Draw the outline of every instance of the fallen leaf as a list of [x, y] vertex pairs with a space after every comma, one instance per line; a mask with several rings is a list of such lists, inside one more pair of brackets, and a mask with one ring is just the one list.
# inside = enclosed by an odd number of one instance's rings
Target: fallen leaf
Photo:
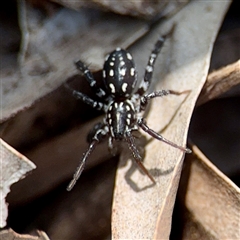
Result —
[[142, 0], [134, 1], [123, 1], [119, 0], [111, 1], [82, 1], [80, 0], [76, 1], [54, 0], [53, 1], [63, 5], [63, 6], [77, 10], [78, 10], [84, 7], [91, 8], [96, 8], [101, 9], [107, 11], [115, 12], [119, 14], [134, 16], [143, 17], [150, 19], [157, 17], [165, 17], [176, 12], [189, 2], [187, 1], [171, 1], [167, 0], [154, 2], [155, 1], [146, 1]]
[[1, 166], [0, 170], [1, 182], [1, 196], [0, 203], [1, 201], [0, 217], [1, 215], [0, 222], [0, 227], [5, 227], [6, 225], [6, 221], [8, 213], [7, 206], [5, 199], [7, 195], [10, 191], [10, 186], [14, 183], [18, 182], [21, 179], [25, 177], [26, 173], [36, 168], [36, 166], [29, 160], [24, 156], [18, 152], [1, 139], [0, 140], [0, 149], [1, 163], [0, 161]]
[[7, 229], [0, 232], [0, 236], [1, 240], [49, 240], [48, 236], [42, 231], [37, 231], [38, 236], [34, 236], [25, 234], [19, 234], [15, 232], [11, 229]]
[[[180, 91], [191, 90], [191, 94], [184, 96], [170, 96], [152, 101], [151, 109], [147, 118], [149, 126], [158, 132], [164, 129], [163, 136], [172, 141], [182, 146], [186, 141], [188, 126], [195, 103], [207, 76], [213, 43], [224, 15], [230, 3], [230, 2], [219, 3], [202, 1], [197, 1], [189, 4], [171, 19], [155, 27], [151, 33], [144, 39], [134, 46], [132, 53], [137, 62], [142, 60], [144, 55], [140, 54], [145, 49], [150, 50], [159, 35], [166, 33], [175, 22], [175, 29], [171, 38], [167, 40], [162, 54], [158, 57], [163, 60], [162, 64], [158, 63], [155, 69], [155, 79], [162, 79], [154, 89], [168, 89]], [[112, 222], [112, 235], [113, 239], [168, 239], [171, 227], [171, 217], [181, 171], [184, 155], [181, 151], [154, 140], [147, 144], [145, 153], [144, 164], [150, 170], [157, 183], [154, 187], [148, 178], [136, 170], [129, 177], [130, 166], [130, 162], [126, 163], [126, 158], [122, 155], [121, 161], [117, 173], [113, 205]], [[139, 53], [139, 58], [135, 56]], [[140, 72], [139, 77], [143, 76]]]
[[192, 145], [193, 154], [187, 156], [184, 165], [181, 182], [179, 190], [179, 198], [181, 199], [182, 209], [186, 209], [184, 213], [182, 210], [182, 215], [184, 219], [182, 229], [182, 239], [200, 239], [197, 237], [202, 236], [202, 239], [240, 239], [240, 230], [239, 226], [240, 220], [240, 189], [226, 176], [215, 166], [211, 163], [197, 147], [198, 146]]
[[[159, 59], [163, 68], [160, 67], [155, 70], [155, 82], [160, 79], [165, 79], [161, 86], [158, 86], [159, 89], [166, 88], [186, 90], [187, 89], [193, 90], [189, 95], [176, 97], [170, 96], [163, 99], [154, 99], [152, 106], [157, 116], [154, 117], [151, 111], [147, 119], [150, 127], [158, 131], [164, 130], [163, 135], [179, 144], [184, 144], [186, 140], [186, 130], [190, 116], [198, 94], [202, 86], [208, 66], [209, 58], [209, 53], [206, 49], [211, 49], [214, 38], [218, 28], [220, 19], [223, 15], [224, 7], [228, 2], [220, 4], [218, 7], [223, 9], [219, 12], [215, 11], [216, 6], [212, 7], [212, 3], [201, 3], [204, 9], [199, 10], [199, 15], [201, 12], [201, 19], [203, 26], [187, 18], [185, 20], [190, 26], [182, 25], [182, 20], [175, 21], [176, 29], [172, 37], [167, 40]], [[136, 199], [133, 194], [129, 194], [129, 189], [124, 186], [118, 196], [119, 204], [118, 212], [114, 212], [115, 216], [125, 208], [127, 213], [135, 212], [135, 207], [139, 212], [135, 215], [136, 219], [126, 219], [124, 214], [118, 218], [121, 221], [119, 225], [115, 225], [123, 234], [125, 230], [122, 225], [126, 223], [125, 227], [129, 229], [136, 227], [133, 233], [144, 231], [149, 227], [143, 224], [143, 228], [138, 226], [145, 221], [153, 230], [160, 228], [158, 233], [161, 238], [168, 235], [170, 226], [172, 211], [172, 207], [174, 203], [176, 188], [177, 190], [178, 180], [181, 170], [182, 156], [176, 157], [180, 152], [154, 140], [147, 144], [147, 149], [146, 153], [145, 164], [150, 170], [150, 171], [158, 181], [157, 194], [151, 196], [151, 192], [149, 192], [149, 185], [148, 178], [139, 174], [139, 170], [135, 167], [129, 166], [130, 162], [125, 166], [126, 172], [121, 180], [136, 192], [141, 199]], [[95, 120], [80, 128], [72, 131], [64, 135], [51, 140], [45, 141], [34, 149], [28, 151], [30, 157], [37, 160], [43, 168], [35, 178], [38, 180], [38, 184], [33, 195], [31, 197], [47, 192], [50, 188], [54, 188], [58, 184], [71, 175], [75, 165], [85, 148], [86, 147], [85, 138], [89, 129], [95, 121]], [[130, 49], [133, 54], [138, 67], [139, 77], [143, 75], [144, 68], [151, 49], [158, 36], [168, 31], [171, 23], [164, 25], [160, 32], [157, 25], [150, 34], [145, 37]], [[66, 73], [65, 64], [68, 58], [70, 59], [70, 64], [72, 64], [71, 60], [73, 55], [71, 50], [70, 54], [58, 60], [64, 62], [62, 70], [60, 64], [57, 71], [62, 71], [60, 75], [55, 75], [58, 79], [54, 78], [44, 84], [45, 89], [40, 89], [40, 96], [45, 96], [46, 93], [51, 91], [64, 81], [64, 77], [72, 76], [72, 68]], [[19, 98], [11, 98], [15, 101], [20, 100], [19, 109], [23, 109], [26, 106], [30, 106], [38, 97], [39, 92], [33, 89], [32, 94], [26, 102], [22, 101], [29, 91], [27, 82], [23, 83], [24, 87], [23, 92], [14, 88], [17, 81], [12, 84], [13, 89], [10, 87], [5, 89], [10, 94], [16, 90], [16, 95]], [[101, 68], [103, 59], [100, 55], [95, 59], [95, 50], [91, 51], [93, 44], [89, 39], [88, 43], [89, 47], [85, 52], [86, 45], [80, 47], [82, 52], [76, 53], [79, 56], [85, 53], [86, 62], [89, 63], [93, 62], [92, 69], [97, 70]], [[99, 160], [108, 158], [109, 154], [105, 148], [107, 146], [99, 146], [96, 151], [93, 157], [93, 161], [89, 159], [89, 167], [97, 164]], [[119, 45], [126, 47], [134, 41], [148, 31], [144, 23], [137, 32], [137, 37], [132, 39], [130, 34], [126, 42], [122, 38]], [[99, 44], [99, 48], [102, 52], [109, 47], [108, 52], [115, 47], [116, 41], [106, 47], [100, 40]], [[45, 76], [43, 75], [38, 77], [32, 76], [27, 76], [35, 85], [34, 80], [39, 81], [44, 80]], [[150, 208], [146, 209], [145, 205], [151, 205], [152, 202], [155, 206], [156, 213], [148, 212]], [[20, 203], [25, 201], [29, 196], [26, 187], [23, 189], [27, 194], [18, 199]], [[18, 110], [10, 107], [7, 115], [6, 113], [7, 118]], [[67, 54], [58, 46], [53, 46], [52, 50], [57, 51], [62, 51], [61, 54]], [[154, 164], [148, 161], [151, 157], [150, 152], [156, 155]], [[183, 50], [182, 55], [175, 59], [175, 54], [182, 48]], [[176, 69], [176, 75], [177, 81], [171, 81], [171, 76]], [[30, 64], [30, 68], [22, 70], [31, 70], [31, 60], [35, 60], [34, 55], [25, 64]], [[168, 156], [165, 151], [173, 151], [171, 156], [172, 162], [169, 161]], [[37, 20], [36, 15], [33, 14], [34, 17], [29, 21], [30, 25]], [[41, 68], [35, 68], [31, 73], [41, 73]], [[73, 159], [69, 158], [70, 155], [76, 155], [77, 161], [74, 163]], [[127, 158], [122, 156], [123, 161], [120, 165], [120, 169], [125, 163]], [[169, 129], [172, 125], [176, 134], [174, 136]], [[69, 40], [74, 43], [71, 47], [75, 47], [80, 38], [75, 41]], [[32, 181], [23, 186], [33, 187]], [[33, 9], [28, 9], [27, 13], [31, 16]], [[25, 120], [24, 123], [30, 126], [32, 122]], [[21, 187], [19, 187], [14, 194], [21, 192]], [[17, 141], [21, 141], [22, 137], [18, 131], [19, 136]], [[106, 34], [111, 39], [119, 40], [119, 38], [110, 37], [110, 35]], [[166, 108], [162, 109], [160, 104], [169, 106]], [[59, 237], [58, 229], [56, 226], [55, 233]], [[16, 80], [19, 78], [12, 78], [12, 74], [7, 81], [12, 79]], [[50, 106], [51, 98], [48, 103], [46, 100], [46, 106]], [[165, 188], [167, 180], [170, 184], [169, 187]], [[159, 202], [153, 201], [156, 195]], [[212, 236], [205, 228], [202, 230]], [[59, 221], [64, 217], [60, 213]], [[115, 32], [117, 29], [113, 29], [109, 32]], [[106, 42], [106, 35], [102, 39]], [[192, 57], [192, 50], [196, 51]], [[193, 223], [189, 228], [193, 230]], [[196, 228], [202, 225], [195, 224]], [[33, 137], [27, 130], [25, 134], [29, 134]], [[23, 181], [14, 186], [21, 185]], [[195, 18], [200, 18], [197, 13]], [[131, 22], [127, 24], [131, 28]], [[187, 82], [183, 82], [184, 78], [186, 78]], [[36, 189], [39, 185], [39, 193]], [[133, 221], [137, 223], [133, 227]], [[51, 51], [46, 48], [47, 53]], [[16, 117], [14, 121], [19, 122]], [[133, 201], [134, 205], [129, 206]], [[43, 66], [43, 70], [48, 68]], [[124, 34], [121, 33], [120, 39]], [[156, 142], [154, 147], [151, 145]], [[70, 215], [68, 224], [71, 220]], [[206, 60], [204, 65], [202, 61]], [[175, 43], [179, 42], [180, 46]], [[100, 182], [99, 188], [102, 187]], [[49, 22], [52, 20], [50, 16]], [[166, 79], [164, 76], [168, 74]], [[164, 115], [162, 119], [160, 115]], [[76, 205], [76, 213], [78, 208]], [[132, 31], [127, 32], [132, 34]], [[178, 116], [182, 113], [183, 116]], [[121, 184], [118, 181], [118, 186]], [[154, 234], [150, 233], [151, 237]], [[166, 165], [170, 163], [169, 167]], [[71, 205], [70, 203], [66, 208]], [[140, 211], [141, 214], [137, 215]], [[159, 222], [156, 221], [157, 217]], [[207, 24], [204, 24], [206, 20]], [[170, 118], [170, 124], [168, 124]], [[175, 154], [174, 151], [178, 152]]]

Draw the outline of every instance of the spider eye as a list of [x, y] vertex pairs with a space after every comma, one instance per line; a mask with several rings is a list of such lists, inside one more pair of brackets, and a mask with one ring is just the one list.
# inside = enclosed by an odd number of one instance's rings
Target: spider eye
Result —
[[133, 93], [136, 83], [137, 79], [137, 75], [135, 65], [132, 57], [130, 53], [122, 49], [118, 48], [116, 50], [111, 53], [110, 54], [106, 59], [103, 70], [103, 78], [104, 82], [107, 92], [115, 98], [119, 98], [123, 99], [127, 98]]

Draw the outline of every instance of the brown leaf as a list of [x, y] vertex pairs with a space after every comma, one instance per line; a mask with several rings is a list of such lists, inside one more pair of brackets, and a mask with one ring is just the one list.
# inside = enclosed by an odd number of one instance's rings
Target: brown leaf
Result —
[[[134, 46], [133, 54], [138, 61], [135, 52], [146, 49], [151, 49], [158, 36], [169, 30], [174, 23], [177, 23], [172, 38], [168, 39], [164, 47], [163, 52], [159, 58], [166, 61], [161, 64], [157, 63], [155, 70], [155, 79], [163, 79], [155, 89], [169, 89], [181, 91], [187, 90], [191, 90], [191, 94], [184, 96], [170, 96], [165, 98], [152, 101], [151, 110], [147, 118], [149, 126], [158, 132], [165, 128], [163, 136], [180, 145], [185, 145], [189, 121], [197, 98], [207, 76], [212, 46], [222, 19], [230, 2], [226, 2], [217, 5], [215, 2], [195, 1], [190, 3], [175, 16], [164, 24], [155, 28], [145, 39]], [[123, 167], [126, 158], [122, 155], [121, 164], [117, 172], [116, 185], [114, 196], [112, 220], [112, 229], [113, 239], [168, 239], [171, 226], [171, 217], [180, 175], [181, 171], [183, 156], [182, 152], [155, 140], [147, 144], [144, 164], [150, 171], [156, 179], [157, 185], [152, 186], [149, 180], [146, 176], [142, 176], [138, 170], [130, 174], [130, 161]]]
[[148, 18], [152, 18], [158, 16], [165, 16], [172, 14], [176, 12], [189, 2], [187, 1], [171, 1], [167, 0], [161, 1], [147, 1], [143, 0], [133, 1], [123, 1], [119, 0], [111, 1], [98, 1], [94, 0], [90, 1], [83, 1], [79, 0], [75, 1], [55, 0], [51, 0], [63, 5], [66, 7], [78, 10], [84, 7], [93, 8], [98, 8], [107, 11], [115, 12], [119, 14], [135, 16]]
[[236, 185], [205, 157], [201, 151], [194, 145], [192, 148], [193, 150], [193, 154], [187, 156], [182, 174], [182, 178], [180, 186], [179, 193], [182, 204], [184, 204], [186, 208], [186, 213], [183, 229], [183, 239], [200, 239], [195, 236], [202, 236], [202, 239], [240, 239], [240, 233], [239, 225], [240, 221], [240, 190]]
[[6, 224], [6, 220], [8, 212], [7, 208], [7, 204], [5, 203], [5, 199], [7, 195], [10, 191], [10, 186], [14, 183], [25, 177], [26, 173], [36, 168], [36, 166], [29, 160], [24, 156], [18, 152], [1, 139], [0, 140], [0, 146], [1, 166], [0, 170], [1, 182], [1, 205], [0, 214], [1, 218], [0, 227], [4, 227]]
[[35, 236], [19, 234], [15, 232], [11, 229], [7, 229], [9, 230], [4, 230], [0, 232], [0, 236], [1, 240], [49, 240], [48, 236], [42, 231], [37, 231], [38, 236]]

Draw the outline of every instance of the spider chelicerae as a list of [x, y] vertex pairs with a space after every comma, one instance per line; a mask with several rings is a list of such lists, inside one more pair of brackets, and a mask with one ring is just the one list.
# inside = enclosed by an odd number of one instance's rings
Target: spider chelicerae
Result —
[[67, 188], [68, 192], [72, 189], [84, 169], [85, 164], [87, 159], [98, 143], [105, 139], [108, 135], [109, 139], [109, 150], [113, 151], [113, 142], [125, 140], [137, 164], [150, 179], [155, 184], [155, 180], [142, 163], [142, 159], [136, 146], [132, 132], [138, 130], [139, 126], [144, 131], [153, 137], [185, 152], [190, 153], [190, 149], [178, 145], [168, 140], [147, 126], [146, 122], [140, 114], [145, 110], [148, 103], [152, 98], [165, 96], [170, 94], [179, 95], [190, 91], [179, 92], [171, 90], [161, 90], [150, 93], [146, 93], [150, 85], [156, 59], [162, 47], [166, 37], [166, 35], [157, 40], [148, 61], [144, 76], [137, 89], [135, 89], [137, 81], [137, 74], [134, 62], [131, 54], [124, 49], [118, 48], [112, 52], [106, 57], [102, 73], [103, 75], [103, 84], [104, 88], [98, 86], [97, 83], [88, 67], [81, 61], [75, 62], [76, 67], [83, 74], [96, 95], [101, 101], [94, 100], [81, 92], [75, 90], [71, 90], [74, 97], [81, 100], [85, 103], [98, 110], [105, 112], [105, 116], [102, 122], [95, 124], [88, 137], [89, 142], [89, 146], [87, 150], [84, 154], [70, 183]]

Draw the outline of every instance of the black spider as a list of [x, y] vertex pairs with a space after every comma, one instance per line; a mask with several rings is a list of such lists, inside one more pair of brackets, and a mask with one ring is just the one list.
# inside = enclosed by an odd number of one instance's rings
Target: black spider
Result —
[[166, 36], [165, 36], [158, 39], [149, 58], [144, 77], [138, 88], [135, 90], [137, 79], [137, 75], [135, 65], [132, 56], [128, 51], [118, 48], [109, 54], [106, 58], [103, 70], [103, 79], [104, 89], [97, 86], [97, 83], [89, 69], [82, 61], [78, 61], [75, 63], [77, 68], [83, 74], [95, 93], [103, 101], [96, 101], [81, 92], [73, 90], [73, 96], [98, 110], [104, 111], [106, 115], [102, 122], [95, 125], [88, 137], [90, 144], [79, 165], [70, 183], [67, 188], [68, 192], [72, 189], [84, 169], [85, 163], [90, 154], [98, 143], [109, 136], [109, 149], [113, 150], [113, 140], [121, 141], [125, 139], [134, 158], [138, 165], [149, 178], [155, 183], [154, 179], [142, 163], [142, 159], [134, 142], [134, 138], [131, 131], [138, 130], [139, 127], [153, 137], [168, 144], [185, 152], [190, 153], [190, 149], [179, 146], [163, 137], [159, 134], [148, 127], [144, 119], [140, 116], [139, 112], [144, 111], [150, 99], [163, 96], [170, 94], [179, 95], [188, 91], [178, 92], [170, 90], [161, 90], [146, 94], [147, 91], [151, 82], [155, 61], [163, 45]]

